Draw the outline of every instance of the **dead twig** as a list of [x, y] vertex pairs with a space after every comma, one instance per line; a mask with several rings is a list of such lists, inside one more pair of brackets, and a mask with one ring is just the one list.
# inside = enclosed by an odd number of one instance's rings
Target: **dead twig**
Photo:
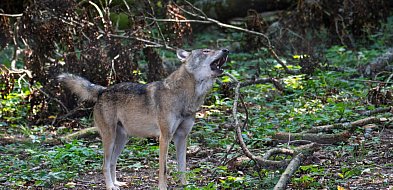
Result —
[[[121, 35], [115, 34], [106, 34], [107, 35], [110, 37], [120, 38], [127, 39], [132, 39], [146, 43], [148, 44], [145, 44], [145, 47], [161, 48], [161, 47], [165, 48], [169, 50], [176, 51], [177, 48], [172, 47], [168, 45], [166, 46], [157, 42], [156, 42], [141, 38], [132, 36]], [[102, 30], [98, 33], [105, 34]]]
[[[155, 23], [161, 38], [164, 44], [164, 47], [168, 49], [169, 46], [168, 45], [166, 42], [166, 40], [163, 34], [160, 26], [156, 20], [154, 20]], [[151, 17], [152, 15], [155, 19], [154, 15], [155, 17], [155, 14], [154, 9], [150, 0], [146, 1], [148, 2], [152, 13]]]
[[55, 101], [64, 108], [67, 113], [69, 112], [68, 108], [58, 99], [51, 96], [40, 88], [37, 88], [38, 92], [39, 91], [46, 96], [46, 97]]
[[204, 15], [205, 16], [198, 15], [200, 14], [193, 13], [185, 9], [180, 6], [179, 7], [182, 11], [192, 16], [208, 21], [217, 25], [224, 28], [228, 28], [244, 32], [248, 33], [262, 37], [266, 40], [268, 44], [267, 46], [270, 47], [271, 45], [271, 43], [269, 39], [265, 34], [258, 32], [246, 29], [228, 24], [223, 23], [217, 20], [208, 17], [203, 13], [204, 12], [190, 3], [191, 2], [186, 1], [189, 6], [193, 9]]
[[243, 32], [261, 37], [265, 40], [267, 44], [265, 44], [266, 47], [271, 55], [284, 69], [286, 73], [291, 74], [300, 74], [300, 70], [293, 70], [289, 69], [285, 63], [278, 56], [274, 50], [274, 49], [268, 36], [262, 33], [235, 26], [228, 24], [223, 23], [217, 20], [207, 17], [207, 16], [203, 11], [196, 7], [191, 3], [187, 1], [184, 1], [194, 10], [195, 10], [201, 14], [203, 15], [201, 15], [191, 12], [185, 9], [180, 6], [178, 6], [182, 11], [192, 16], [193, 16], [203, 20], [201, 21], [207, 21], [214, 24], [218, 25], [220, 27], [232, 29]]
[[149, 17], [144, 17], [147, 19], [152, 20], [158, 22], [170, 22], [187, 23], [198, 23], [209, 24], [213, 24], [213, 22], [204, 20], [195, 20], [189, 19], [185, 20], [171, 19], [160, 19]]

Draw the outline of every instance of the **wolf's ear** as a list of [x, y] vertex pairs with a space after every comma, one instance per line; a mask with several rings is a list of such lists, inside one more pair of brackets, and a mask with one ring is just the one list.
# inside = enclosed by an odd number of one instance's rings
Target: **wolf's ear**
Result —
[[181, 49], [178, 49], [177, 52], [177, 56], [180, 60], [180, 61], [184, 62], [190, 54], [191, 53]]

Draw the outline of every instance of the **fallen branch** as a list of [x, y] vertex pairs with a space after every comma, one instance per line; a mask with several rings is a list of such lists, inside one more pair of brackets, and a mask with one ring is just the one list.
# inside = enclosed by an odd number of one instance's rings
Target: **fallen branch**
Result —
[[286, 189], [286, 187], [289, 181], [292, 176], [300, 166], [301, 163], [304, 158], [303, 154], [300, 153], [295, 156], [288, 165], [288, 166], [281, 176], [279, 180], [276, 185], [275, 184], [274, 190], [282, 190]]
[[[366, 118], [362, 119], [356, 121], [343, 123], [340, 123], [329, 125], [314, 127], [306, 131], [299, 133], [287, 133], [285, 132], [277, 133], [272, 137], [284, 143], [289, 142], [296, 140], [302, 140], [309, 141], [321, 144], [336, 144], [340, 142], [346, 142], [350, 135], [350, 131], [352, 131], [356, 128], [362, 126], [389, 121], [389, 119], [383, 118], [371, 117]], [[344, 129], [345, 131], [335, 134], [324, 134], [327, 132], [331, 132], [336, 129]], [[391, 110], [386, 108], [384, 109], [378, 110], [378, 112], [387, 111]]]
[[[243, 124], [243, 129], [247, 124], [248, 120], [248, 116], [247, 109], [239, 91], [241, 86], [241, 84], [236, 78], [229, 74], [227, 74], [234, 82], [236, 85], [235, 92], [234, 105], [233, 103], [232, 113], [234, 117], [234, 126], [236, 130], [237, 139], [243, 152], [247, 157], [255, 162], [259, 166], [266, 168], [270, 168], [277, 169], [286, 167], [285, 171], [282, 175], [279, 181], [276, 185], [275, 189], [285, 189], [287, 184], [291, 177], [299, 167], [304, 156], [302, 155], [308, 155], [315, 151], [318, 146], [316, 143], [304, 143], [307, 142], [312, 142], [310, 141], [301, 141], [304, 145], [298, 147], [294, 149], [276, 148], [268, 150], [262, 157], [256, 156], [250, 152], [247, 146], [244, 142], [242, 135], [242, 130], [239, 124], [239, 120], [237, 116], [237, 109], [239, 98], [242, 105], [246, 111], [246, 118]], [[276, 155], [284, 155], [289, 156], [293, 159], [286, 159], [277, 161], [275, 160], [271, 160], [270, 158]]]
[[369, 116], [381, 113], [389, 112], [393, 112], [393, 107], [388, 107], [384, 108], [378, 108], [374, 110], [362, 111], [360, 111], [360, 114], [365, 116]]
[[82, 138], [97, 134], [98, 134], [98, 131], [96, 127], [88, 127], [90, 128], [86, 128], [78, 131], [74, 133], [69, 134], [62, 137], [60, 137], [60, 139], [68, 141], [70, 140]]
[[[237, 81], [229, 84], [229, 86], [234, 87], [236, 88], [235, 92], [239, 92], [240, 88], [243, 87], [249, 86], [255, 84], [263, 84], [271, 82], [278, 90], [283, 91], [284, 91], [284, 89], [280, 82], [276, 79], [274, 78], [264, 78], [255, 80], [251, 80], [243, 82], [238, 82], [231, 74], [230, 78], [233, 80]], [[279, 168], [283, 166], [281, 165], [286, 165], [286, 163], [282, 162], [265, 163], [267, 162], [266, 158], [265, 160], [261, 160], [251, 154], [251, 153], [247, 148], [243, 140], [239, 142], [244, 152], [247, 156], [249, 158], [255, 161], [256, 162], [260, 162], [261, 165], [275, 165]], [[236, 95], [235, 93], [235, 97], [236, 101], [233, 103], [236, 104], [233, 108], [233, 114], [237, 114], [237, 100], [240, 98], [241, 101], [245, 110], [246, 116], [245, 121], [249, 121], [248, 120], [248, 113], [247, 108], [244, 104], [242, 97], [238, 94]], [[243, 128], [231, 126], [236, 129], [238, 139], [241, 138], [241, 130], [246, 127], [247, 123], [248, 122], [244, 122], [243, 127], [241, 127]], [[228, 155], [231, 150], [233, 149], [234, 145], [237, 142], [234, 142], [229, 149], [224, 157], [224, 161], [221, 163], [225, 163]], [[238, 126], [239, 123], [236, 117], [235, 118], [235, 122]]]
[[378, 123], [386, 121], [388, 119], [384, 118], [369, 117], [367, 118], [362, 119], [352, 122], [340, 123], [329, 125], [320, 126], [311, 128], [311, 129], [305, 131], [302, 133], [315, 133], [326, 132], [330, 132], [334, 129], [343, 129], [352, 130], [357, 127], [367, 125], [367, 124]]
[[393, 82], [378, 81], [376, 80], [369, 80], [355, 79], [349, 79], [347, 80], [353, 81], [357, 81], [367, 83], [372, 83], [387, 84], [393, 84]]
[[5, 145], [18, 143], [16, 144], [24, 144], [37, 142], [49, 144], [53, 145], [60, 144], [61, 144], [61, 140], [56, 138], [52, 138], [46, 139], [43, 140], [39, 139], [35, 141], [33, 139], [26, 137], [22, 135], [15, 135], [1, 134], [0, 137], [0, 145]]
[[341, 142], [345, 142], [350, 137], [350, 133], [347, 131], [345, 131], [340, 133], [334, 134], [325, 134], [305, 133], [294, 133], [280, 132], [273, 135], [273, 138], [278, 140], [281, 142], [285, 143], [290, 142], [294, 140], [304, 140], [314, 142], [320, 144], [335, 144]]
[[292, 140], [294, 141], [289, 141], [288, 144], [289, 145], [297, 146], [306, 145], [313, 143], [312, 141], [304, 140]]
[[236, 133], [238, 141], [241, 147], [244, 154], [249, 158], [254, 161], [260, 166], [264, 168], [279, 169], [284, 168], [289, 162], [289, 160], [276, 161], [274, 160], [269, 160], [269, 158], [275, 154], [285, 154], [293, 156], [294, 152], [289, 150], [290, 149], [273, 149], [269, 151], [268, 150], [262, 158], [257, 156], [256, 156], [250, 152], [242, 137], [242, 133], [240, 127], [236, 125]]
[[[309, 142], [308, 144], [299, 145], [299, 146], [294, 148], [295, 152], [300, 153], [301, 153], [306, 156], [306, 155], [310, 155], [318, 149], [320, 148], [320, 144], [318, 144], [313, 142]], [[302, 141], [305, 142], [307, 141]]]
[[[98, 131], [96, 127], [89, 127], [91, 128], [86, 128], [75, 132], [73, 133], [58, 137], [43, 139], [45, 140], [37, 140], [37, 142], [45, 144], [55, 145], [64, 143], [62, 142], [65, 141], [70, 141], [76, 139], [84, 138], [89, 137], [93, 135], [98, 137]], [[3, 134], [5, 135], [0, 135], [0, 145], [4, 145], [18, 143], [34, 143], [33, 139], [25, 137], [21, 135], [19, 136], [11, 135], [7, 135]]]
[[23, 13], [17, 14], [12, 14], [0, 13], [0, 16], [11, 17], [22, 17], [23, 15]]
[[22, 136], [18, 136], [12, 135], [1, 134], [0, 137], [0, 145], [4, 145], [18, 143], [22, 143], [31, 142], [31, 139], [26, 139], [26, 138]]
[[294, 155], [295, 153], [295, 151], [290, 149], [280, 148], [274, 148], [272, 149], [271, 149], [267, 151], [266, 152], [262, 158], [267, 160], [268, 159], [274, 155], [281, 154], [290, 155]]
[[[251, 153], [244, 142], [242, 135], [242, 129], [241, 129], [239, 124], [239, 120], [237, 116], [237, 111], [238, 101], [240, 96], [239, 92], [240, 88], [240, 84], [241, 84], [235, 77], [228, 73], [225, 74], [230, 77], [236, 84], [234, 102], [232, 110], [232, 113], [234, 117], [234, 123], [233, 127], [236, 129], [236, 133], [237, 139], [241, 147], [244, 154], [259, 165], [263, 167], [283, 168], [287, 165], [289, 161], [287, 160], [280, 161], [268, 160], [264, 158], [258, 157]], [[243, 125], [244, 127], [248, 124], [247, 123], [248, 118], [247, 117]], [[244, 106], [244, 101], [240, 98], [244, 108], [245, 107], [246, 109], [246, 106]], [[264, 157], [269, 157], [272, 155], [270, 154]], [[248, 115], [247, 113], [246, 116]], [[285, 152], [284, 150], [283, 153]]]
[[[239, 124], [239, 120], [237, 116], [237, 109], [239, 98], [244, 108], [246, 108], [244, 102], [239, 93], [241, 83], [233, 76], [227, 73], [228, 76], [236, 83], [235, 94], [234, 102], [232, 110], [232, 114], [234, 115], [234, 123], [233, 127], [236, 129], [236, 133], [237, 139], [244, 154], [249, 158], [255, 162], [260, 166], [266, 168], [274, 169], [278, 169], [285, 168], [288, 164], [291, 161], [287, 159], [278, 161], [269, 159], [275, 155], [282, 154], [287, 155], [292, 157], [298, 154], [298, 151], [302, 151], [309, 152], [304, 149], [299, 148], [298, 150], [294, 150], [282, 148], [277, 148], [267, 151], [263, 157], [256, 156], [250, 152], [247, 146], [244, 142], [242, 135], [242, 130]], [[243, 126], [244, 128], [247, 124], [248, 118], [245, 119]], [[309, 147], [315, 147], [312, 142]], [[303, 148], [308, 147], [304, 146]]]

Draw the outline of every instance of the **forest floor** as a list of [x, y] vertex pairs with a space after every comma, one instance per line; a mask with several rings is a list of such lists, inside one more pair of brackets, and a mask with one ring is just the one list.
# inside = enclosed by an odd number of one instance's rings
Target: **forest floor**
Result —
[[[314, 179], [311, 183], [315, 182], [329, 186], [339, 186], [346, 189], [357, 190], [393, 190], [393, 129], [391, 125], [386, 127], [379, 131], [373, 131], [367, 139], [360, 135], [354, 138], [358, 140], [362, 138], [363, 144], [356, 151], [348, 150], [346, 145], [338, 146], [326, 146], [315, 152], [304, 161], [303, 165], [312, 166], [301, 170], [315, 170], [311, 175]], [[210, 182], [219, 183], [220, 178], [226, 178], [220, 175], [219, 170], [213, 169], [222, 166], [223, 157], [221, 153], [226, 150], [214, 149], [210, 149], [206, 147], [194, 147], [191, 148], [197, 150], [188, 154], [187, 164], [189, 169], [202, 168], [202, 170], [193, 174], [190, 180], [191, 185], [186, 189], [195, 189], [200, 188], [205, 189]], [[126, 164], [118, 163], [122, 166], [117, 174], [119, 179], [128, 183], [128, 186], [121, 189], [153, 189], [158, 183], [158, 155], [155, 154], [147, 157], [134, 159], [128, 162], [130, 164], [141, 164], [140, 168], [127, 168]], [[83, 174], [71, 181], [55, 184], [53, 189], [102, 189], [105, 185], [101, 170], [93, 170]], [[168, 178], [170, 189], [181, 189], [185, 188], [176, 185], [175, 160], [173, 150], [169, 160], [170, 173]], [[300, 171], [294, 176], [295, 180], [288, 186], [288, 189], [306, 189], [309, 184], [299, 181], [304, 176], [308, 176]], [[254, 170], [244, 166], [234, 166], [233, 162], [229, 169], [241, 173], [246, 173]], [[73, 188], [64, 188], [66, 183], [75, 185]], [[236, 158], [238, 160], [249, 160], [241, 156]], [[249, 189], [261, 189], [255, 185], [255, 188]], [[379, 140], [373, 140], [376, 136]], [[324, 168], [323, 172], [319, 168]], [[202, 166], [211, 166], [209, 167], [200, 167]]]
[[[380, 85], [392, 77], [391, 72], [386, 72], [373, 79], [360, 77], [357, 68], [368, 63], [383, 53], [389, 46], [382, 40], [375, 42], [375, 45], [354, 50], [337, 44], [321, 50], [319, 60], [310, 59], [309, 62], [320, 66], [310, 74], [289, 75], [264, 48], [248, 52], [234, 50], [224, 69], [240, 81], [248, 81], [260, 78], [271, 77], [279, 79], [287, 92], [282, 92], [272, 84], [257, 84], [240, 89], [249, 113], [248, 124], [242, 134], [245, 142], [252, 153], [261, 157], [270, 148], [294, 148], [285, 143], [280, 144], [274, 137], [277, 132], [298, 133], [316, 126], [355, 121], [364, 118], [358, 111], [367, 111], [390, 106], [392, 102], [385, 104], [373, 105], [368, 101], [370, 92], [377, 87], [383, 92], [392, 92], [392, 85]], [[30, 87], [26, 85], [17, 89], [1, 102], [3, 116], [0, 121], [0, 189], [59, 189], [103, 189], [104, 181], [101, 168], [102, 162], [102, 147], [100, 139], [97, 134], [84, 138], [66, 141], [56, 144], [45, 143], [46, 139], [63, 136], [90, 126], [93, 119], [89, 116], [82, 118], [65, 118], [62, 124], [30, 125], [26, 118], [28, 113], [27, 103], [28, 93], [22, 90]], [[245, 156], [237, 142], [235, 130], [232, 126], [233, 89], [222, 89], [223, 84], [230, 82], [230, 78], [223, 76], [208, 96], [203, 107], [197, 115], [196, 123], [189, 137], [187, 160], [189, 185], [183, 187], [178, 185], [174, 146], [170, 145], [168, 165], [168, 184], [171, 189], [201, 189], [205, 190], [226, 189], [272, 189], [284, 170], [271, 170], [259, 167], [251, 160]], [[388, 122], [371, 125], [367, 129], [363, 126], [355, 127], [347, 140], [333, 144], [325, 144], [305, 158], [289, 182], [288, 189], [346, 189], [357, 190], [370, 189], [393, 190], [393, 137], [392, 112], [386, 112], [374, 116], [380, 118], [387, 118]], [[155, 189], [158, 183], [158, 142], [154, 139], [131, 138], [118, 162], [118, 179], [128, 183], [128, 187], [121, 189]], [[216, 47], [220, 38], [225, 42], [233, 45], [244, 40], [240, 33], [212, 35], [204, 32], [196, 41], [195, 48]], [[301, 55], [288, 55], [284, 59], [292, 63], [288, 68], [300, 70]], [[245, 121], [246, 109], [239, 107], [238, 114], [241, 122]], [[24, 142], [5, 142], [6, 137], [22, 137]], [[165, 53], [165, 59], [171, 61], [176, 58], [174, 52]], [[341, 70], [328, 70], [333, 67], [342, 68]], [[393, 33], [393, 29], [385, 33]], [[339, 130], [332, 133], [343, 132]]]

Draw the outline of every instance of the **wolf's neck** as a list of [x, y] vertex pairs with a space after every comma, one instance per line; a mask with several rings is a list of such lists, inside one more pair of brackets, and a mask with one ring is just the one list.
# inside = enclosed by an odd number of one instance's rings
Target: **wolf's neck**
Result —
[[181, 91], [187, 90], [194, 87], [193, 80], [194, 80], [192, 75], [186, 71], [184, 65], [181, 65], [180, 68], [175, 71], [171, 74], [164, 80], [164, 84], [166, 88], [176, 91], [177, 90], [183, 90]]
[[198, 96], [202, 96], [206, 95], [207, 92], [213, 87], [214, 79], [212, 78], [207, 78], [209, 79], [200, 80], [196, 81], [195, 90], [196, 95]]
[[182, 66], [168, 77], [164, 82], [166, 87], [173, 90], [180, 90], [184, 92], [187, 91], [189, 92], [186, 94], [193, 94], [198, 97], [203, 96], [212, 88], [214, 82], [214, 78], [202, 79], [196, 79], [192, 74], [188, 72], [184, 65], [182, 65]]

